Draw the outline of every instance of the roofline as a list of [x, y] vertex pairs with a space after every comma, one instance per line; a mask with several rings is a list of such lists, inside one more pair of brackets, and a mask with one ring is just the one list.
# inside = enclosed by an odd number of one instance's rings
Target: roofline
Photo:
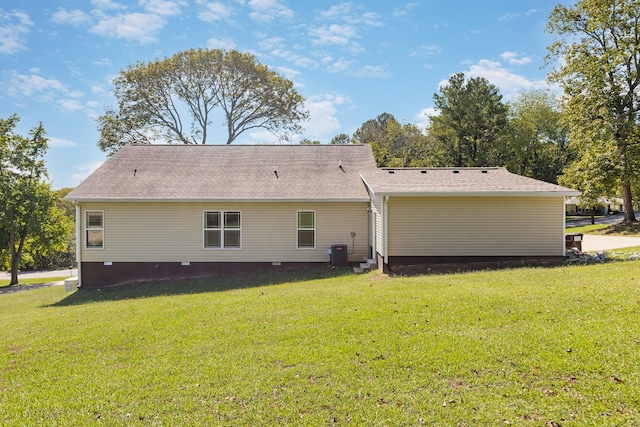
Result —
[[333, 198], [329, 199], [179, 199], [157, 198], [146, 198], [142, 199], [132, 198], [117, 198], [112, 199], [104, 198], [97, 199], [85, 198], [65, 198], [62, 199], [77, 203], [110, 203], [114, 202], [121, 203], [146, 202], [181, 203], [207, 202], [208, 203], [271, 203], [275, 202], [282, 203], [306, 203], [329, 202], [334, 203], [341, 202], [366, 203], [370, 202], [370, 198], [346, 199], [337, 199]]
[[523, 196], [527, 197], [540, 196], [576, 196], [581, 194], [581, 192], [575, 191], [483, 191], [462, 191], [450, 192], [446, 191], [436, 192], [412, 192], [390, 191], [381, 191], [376, 193], [372, 189], [372, 194], [375, 196], [395, 196], [416, 197], [420, 196], [425, 197], [433, 197], [437, 196], [446, 197], [482, 196], [500, 197], [503, 196]]

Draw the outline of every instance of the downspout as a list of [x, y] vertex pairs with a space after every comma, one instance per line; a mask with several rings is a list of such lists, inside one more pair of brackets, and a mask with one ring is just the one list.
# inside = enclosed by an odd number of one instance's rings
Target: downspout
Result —
[[383, 247], [384, 254], [383, 255], [384, 264], [388, 267], [389, 256], [388, 255], [388, 208], [389, 196], [383, 196], [382, 215], [382, 221]]
[[563, 236], [562, 241], [562, 249], [563, 257], [566, 257], [567, 253], [566, 252], [566, 196], [563, 196], [562, 201], [562, 207], [563, 211], [562, 218], [562, 227], [563, 231], [562, 236]]
[[76, 226], [76, 252], [77, 272], [78, 280], [77, 287], [80, 288], [82, 283], [81, 282], [81, 276], [82, 278], [81, 269], [82, 255], [81, 222], [81, 209], [78, 203], [74, 201], [75, 208]]

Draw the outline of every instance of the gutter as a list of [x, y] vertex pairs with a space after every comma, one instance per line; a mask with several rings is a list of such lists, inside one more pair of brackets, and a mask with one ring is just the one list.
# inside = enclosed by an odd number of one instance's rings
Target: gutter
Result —
[[384, 264], [388, 266], [389, 257], [388, 254], [388, 210], [389, 196], [383, 196], [382, 213], [382, 222], [383, 220], [382, 228], [383, 228], [382, 232], [383, 236], [382, 235], [383, 241], [383, 247], [384, 255], [383, 253]]

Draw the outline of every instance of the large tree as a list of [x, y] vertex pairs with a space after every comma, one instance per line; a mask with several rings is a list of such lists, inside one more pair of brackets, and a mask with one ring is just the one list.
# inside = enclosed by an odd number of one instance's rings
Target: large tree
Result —
[[140, 62], [125, 69], [114, 79], [115, 93], [118, 103], [117, 108], [110, 109], [98, 118], [100, 135], [98, 145], [104, 151], [112, 153], [129, 143], [177, 142], [187, 144], [205, 144], [209, 139], [209, 130], [212, 120], [219, 119], [224, 122], [227, 132], [226, 143], [230, 144], [245, 131], [258, 128], [265, 129], [275, 134], [282, 140], [289, 140], [292, 134], [299, 133], [302, 129], [300, 123], [308, 119], [308, 113], [304, 108], [304, 100], [293, 87], [293, 83], [257, 61], [253, 54], [234, 51], [192, 49], [148, 63]]
[[567, 127], [562, 121], [562, 112], [558, 107], [556, 98], [548, 91], [530, 90], [519, 94], [514, 100], [509, 103], [509, 124], [507, 134], [505, 138], [504, 165], [512, 172], [553, 183], [557, 183], [558, 177], [573, 157], [572, 152], [568, 147], [569, 141], [569, 132]]
[[11, 279], [9, 284], [14, 285], [18, 283], [18, 270], [21, 257], [26, 246], [43, 253], [62, 248], [71, 229], [71, 223], [62, 211], [56, 205], [57, 196], [45, 180], [47, 176], [44, 159], [44, 155], [47, 148], [47, 142], [42, 124], [31, 130], [27, 138], [15, 133], [14, 129], [19, 119], [15, 115], [0, 121], [0, 249], [8, 251], [10, 256]]
[[[625, 214], [625, 222], [636, 222], [633, 207], [632, 187], [637, 181], [640, 168], [640, 3], [636, 0], [581, 0], [572, 6], [557, 5], [548, 19], [547, 30], [558, 38], [549, 48], [549, 60], [558, 59], [559, 64], [550, 75], [550, 80], [559, 83], [564, 89], [564, 108], [566, 120], [571, 132], [571, 144], [579, 153], [578, 160], [564, 175], [564, 183], [575, 184], [582, 190], [609, 192], [614, 184], [622, 192]], [[598, 181], [597, 185], [588, 184], [592, 181]]]
[[382, 113], [375, 118], [365, 122], [354, 132], [351, 142], [358, 144], [371, 144], [376, 162], [379, 167], [412, 167], [423, 166], [424, 157], [422, 154], [425, 144], [426, 137], [414, 124], [403, 124], [397, 121], [394, 116], [388, 113]]
[[497, 87], [484, 78], [478, 77], [467, 79], [463, 73], [458, 73], [453, 75], [433, 98], [439, 114], [432, 116], [429, 130], [430, 138], [441, 146], [440, 151], [444, 157], [440, 162], [447, 166], [465, 167], [474, 166], [495, 166], [500, 149], [497, 145], [501, 143], [501, 137], [506, 128], [507, 120], [507, 108], [504, 103]]

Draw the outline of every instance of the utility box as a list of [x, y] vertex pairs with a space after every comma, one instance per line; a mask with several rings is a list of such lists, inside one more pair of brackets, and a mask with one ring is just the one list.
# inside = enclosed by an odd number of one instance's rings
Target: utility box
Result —
[[583, 234], [581, 233], [567, 233], [565, 239], [566, 249], [576, 248], [580, 251], [582, 251], [582, 246]]
[[347, 244], [335, 244], [331, 246], [330, 257], [330, 261], [331, 267], [348, 267], [348, 259]]

